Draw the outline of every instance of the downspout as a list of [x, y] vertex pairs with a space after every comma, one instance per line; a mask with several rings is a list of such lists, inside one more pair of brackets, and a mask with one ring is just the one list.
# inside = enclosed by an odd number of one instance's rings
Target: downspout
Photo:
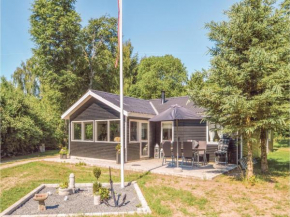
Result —
[[127, 162], [127, 150], [128, 152], [127, 145], [128, 141], [126, 140], [128, 140], [127, 129], [128, 128], [127, 124], [128, 122], [127, 123], [128, 119], [128, 118], [129, 117], [125, 116], [125, 162]]
[[243, 158], [243, 139], [242, 134], [240, 138], [241, 140], [241, 152], [240, 159]]

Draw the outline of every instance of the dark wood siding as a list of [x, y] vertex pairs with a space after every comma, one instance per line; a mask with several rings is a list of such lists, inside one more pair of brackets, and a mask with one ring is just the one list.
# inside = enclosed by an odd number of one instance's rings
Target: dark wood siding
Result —
[[[104, 159], [112, 160], [116, 160], [116, 151], [115, 146], [116, 148], [117, 143], [88, 142], [74, 141], [70, 141], [70, 154], [73, 156], [84, 157]], [[80, 108], [71, 116], [71, 121], [97, 120], [115, 119], [119, 119], [119, 112], [110, 107], [103, 103], [93, 98], [91, 98]]]
[[71, 121], [93, 120], [115, 119], [119, 119], [120, 115], [119, 112], [105, 104], [93, 98], [91, 98], [80, 108], [71, 116]]
[[140, 158], [140, 143], [129, 143], [127, 147], [128, 149], [127, 156], [127, 160], [130, 161], [135, 160], [139, 160]]

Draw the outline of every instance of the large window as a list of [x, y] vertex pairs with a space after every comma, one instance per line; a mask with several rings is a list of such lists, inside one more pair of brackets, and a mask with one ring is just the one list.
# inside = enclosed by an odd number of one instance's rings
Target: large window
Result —
[[141, 140], [147, 140], [148, 138], [148, 123], [141, 123]]
[[95, 140], [100, 141], [108, 141], [108, 122], [106, 121], [97, 121], [96, 124], [97, 122], [96, 126], [97, 124], [97, 139]]
[[120, 121], [110, 121], [110, 141], [115, 141], [116, 136], [117, 137], [120, 137]]
[[130, 141], [136, 141], [140, 140], [138, 138], [138, 122], [132, 121], [130, 123]]
[[84, 140], [94, 141], [92, 140], [94, 140], [93, 133], [93, 122], [85, 122], [84, 125]]
[[218, 124], [207, 122], [207, 142], [213, 144], [218, 144], [219, 139], [221, 139], [223, 134], [222, 129], [222, 127]]
[[82, 123], [73, 123], [73, 140], [81, 140], [82, 138]]
[[173, 137], [172, 138], [173, 133], [172, 135], [173, 131], [173, 126], [172, 122], [163, 122], [161, 123], [162, 125], [162, 133], [161, 137], [162, 135], [162, 140], [167, 140], [172, 141]]

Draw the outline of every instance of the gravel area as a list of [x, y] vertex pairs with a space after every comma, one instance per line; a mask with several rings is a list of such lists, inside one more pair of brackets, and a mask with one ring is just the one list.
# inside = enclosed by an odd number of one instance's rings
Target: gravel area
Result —
[[[117, 208], [108, 206], [103, 203], [101, 205], [95, 206], [93, 203], [93, 198], [92, 187], [84, 187], [79, 189], [78, 193], [73, 194], [68, 196], [68, 200], [66, 201], [64, 200], [65, 196], [58, 196], [56, 188], [46, 187], [39, 192], [44, 193], [50, 192], [52, 193], [45, 202], [47, 210], [45, 211], [38, 211], [38, 202], [33, 200], [32, 198], [25, 203], [10, 215], [22, 215], [55, 214], [76, 214], [89, 213], [116, 212], [120, 212], [137, 211], [137, 207], [141, 206], [141, 202], [139, 200], [134, 187], [133, 184], [125, 187], [125, 188], [121, 190], [120, 185], [114, 185], [114, 189], [116, 193], [121, 194], [121, 199], [125, 193], [127, 196], [126, 204], [124, 206]], [[109, 200], [110, 205], [114, 203], [112, 197]]]

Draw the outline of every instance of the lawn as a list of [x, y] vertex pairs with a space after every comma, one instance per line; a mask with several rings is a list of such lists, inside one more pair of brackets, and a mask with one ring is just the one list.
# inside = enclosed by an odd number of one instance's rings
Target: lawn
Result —
[[[289, 147], [283, 147], [269, 154], [270, 175], [266, 177], [259, 175], [259, 167], [256, 168], [257, 178], [249, 182], [242, 179], [238, 170], [234, 171], [229, 174], [221, 176], [213, 180], [198, 180], [150, 174], [145, 174], [130, 172], [125, 172], [126, 181], [138, 180], [137, 181], [152, 211], [152, 216], [264, 216], [288, 216], [290, 208], [289, 203]], [[33, 162], [1, 170], [1, 178], [0, 182], [1, 188], [0, 196], [1, 202], [1, 210], [5, 209], [23, 196], [42, 183], [59, 183], [68, 177], [71, 172], [75, 173], [76, 177], [76, 182], [91, 182], [94, 180], [91, 167], [84, 165], [73, 165], [62, 163], [42, 162]], [[102, 169], [101, 182], [108, 182], [108, 169]], [[119, 170], [113, 170], [113, 179], [115, 182], [119, 181]]]

